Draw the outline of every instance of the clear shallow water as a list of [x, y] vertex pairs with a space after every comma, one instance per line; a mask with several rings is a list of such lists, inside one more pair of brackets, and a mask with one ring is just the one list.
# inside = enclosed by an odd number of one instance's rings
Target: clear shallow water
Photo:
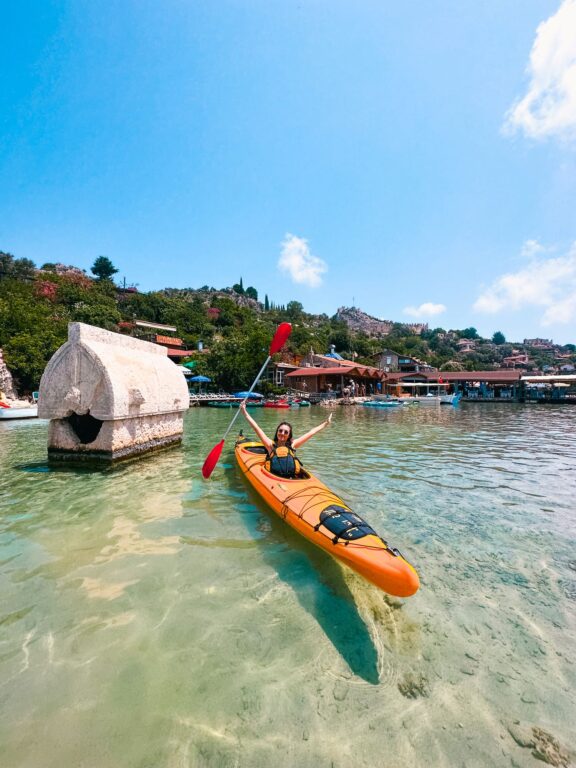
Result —
[[[466, 405], [381, 411], [360, 408], [337, 409], [332, 427], [301, 449], [302, 460], [418, 567], [422, 582], [420, 593], [405, 601], [388, 597], [308, 544], [263, 506], [242, 481], [233, 463], [231, 438], [209, 483], [199, 477], [202, 460], [224, 431], [231, 413], [214, 409], [192, 409], [186, 416], [185, 447], [107, 472], [49, 471], [45, 463], [47, 424], [35, 421], [0, 425], [0, 740], [3, 768], [161, 768], [249, 766], [539, 766], [530, 747], [521, 747], [511, 734], [539, 727], [555, 737], [564, 750], [574, 749], [576, 660], [576, 409], [567, 407]], [[326, 412], [315, 408], [289, 412], [297, 434], [322, 420]], [[258, 412], [257, 417], [269, 431], [285, 414]]]

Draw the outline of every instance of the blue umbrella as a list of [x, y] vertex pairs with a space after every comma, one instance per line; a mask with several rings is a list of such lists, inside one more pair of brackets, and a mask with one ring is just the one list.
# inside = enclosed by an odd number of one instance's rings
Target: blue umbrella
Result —
[[263, 398], [263, 395], [255, 392], [251, 392], [245, 391], [244, 392], [240, 392], [234, 393], [234, 398], [245, 399], [245, 398], [258, 399]]
[[211, 378], [201, 375], [197, 375], [190, 378], [191, 383], [192, 382], [205, 383], [212, 382]]

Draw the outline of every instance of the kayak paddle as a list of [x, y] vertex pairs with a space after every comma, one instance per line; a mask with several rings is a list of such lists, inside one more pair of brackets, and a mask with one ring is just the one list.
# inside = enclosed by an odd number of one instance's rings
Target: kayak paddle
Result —
[[[268, 364], [272, 356], [282, 348], [290, 335], [292, 328], [291, 324], [287, 322], [283, 322], [278, 327], [271, 342], [269, 350], [269, 354], [267, 358], [243, 400], [243, 404], [247, 401], [248, 397], [255, 387]], [[202, 468], [202, 474], [205, 479], [209, 478], [218, 462], [223, 449], [225, 440], [240, 412], [240, 407], [232, 419], [221, 441], [215, 445], [206, 458]]]

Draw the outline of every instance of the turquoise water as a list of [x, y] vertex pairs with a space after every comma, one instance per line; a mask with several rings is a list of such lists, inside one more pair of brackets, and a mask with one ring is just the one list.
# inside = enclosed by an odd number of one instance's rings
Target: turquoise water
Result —
[[[46, 465], [47, 424], [35, 421], [0, 424], [0, 761], [3, 768], [161, 768], [252, 766], [371, 766], [539, 766], [535, 752], [563, 765], [574, 746], [576, 661], [576, 407], [461, 404], [458, 408], [336, 409], [333, 426], [301, 449], [302, 460], [411, 561], [421, 573], [421, 591], [408, 600], [391, 599], [301, 539], [250, 493], [234, 465], [231, 438], [209, 482], [199, 477], [203, 459], [225, 430], [231, 413], [214, 409], [191, 409], [186, 417], [184, 446], [108, 472], [50, 471]], [[326, 417], [319, 407], [289, 413], [298, 434]], [[286, 414], [258, 411], [257, 418], [268, 431]]]

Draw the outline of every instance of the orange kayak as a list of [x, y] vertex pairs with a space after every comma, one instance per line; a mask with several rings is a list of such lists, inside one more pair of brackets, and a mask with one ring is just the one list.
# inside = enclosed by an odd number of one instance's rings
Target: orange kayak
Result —
[[265, 469], [266, 449], [262, 443], [239, 438], [235, 447], [235, 454], [239, 467], [256, 492], [275, 512], [304, 537], [347, 565], [382, 590], [394, 596], [405, 597], [413, 595], [419, 589], [419, 577], [413, 566], [408, 563], [397, 549], [391, 547], [357, 514], [313, 475], [306, 471], [304, 477], [295, 479], [285, 479], [272, 474]]

